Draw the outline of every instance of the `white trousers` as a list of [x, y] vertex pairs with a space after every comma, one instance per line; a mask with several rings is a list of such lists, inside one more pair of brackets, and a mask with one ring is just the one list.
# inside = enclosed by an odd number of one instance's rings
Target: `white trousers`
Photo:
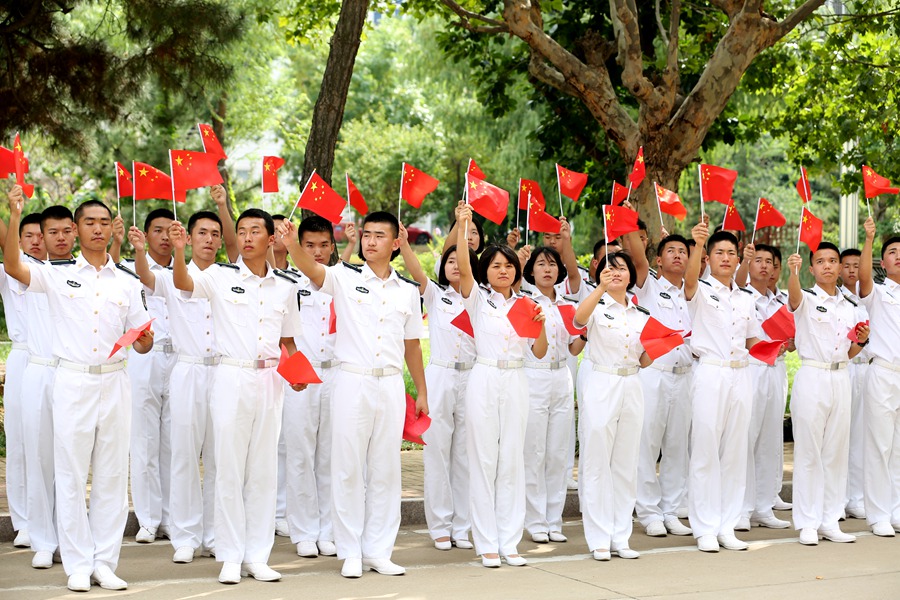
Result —
[[340, 370], [335, 374], [331, 410], [334, 417], [332, 424], [331, 470], [334, 541], [340, 559], [361, 557], [375, 559], [390, 558], [400, 525], [401, 483], [400, 449], [406, 406], [403, 377], [399, 374], [383, 377], [367, 376]]
[[332, 434], [331, 411], [331, 394], [337, 366], [318, 371], [323, 384], [311, 385], [305, 391], [295, 392], [285, 385], [282, 432], [285, 445], [285, 517], [288, 522], [291, 540], [295, 544], [301, 542], [333, 541], [331, 485], [331, 454]]
[[896, 372], [873, 363], [869, 368], [865, 390], [864, 418], [865, 426], [865, 504], [867, 519], [870, 524], [888, 521], [894, 524], [900, 524], [900, 373]]
[[528, 385], [529, 407], [524, 445], [525, 484], [526, 496], [525, 528], [530, 533], [562, 531], [562, 517], [567, 491], [567, 480], [572, 470], [567, 470], [567, 455], [574, 415], [574, 387], [570, 370], [566, 367], [557, 370], [525, 369]]
[[864, 508], [864, 463], [865, 441], [865, 421], [864, 417], [865, 405], [865, 390], [866, 378], [870, 364], [855, 364], [851, 363], [848, 368], [850, 373], [851, 389], [851, 410], [848, 476], [846, 498], [846, 508]]
[[[286, 448], [284, 426], [283, 426], [280, 433], [277, 448], [276, 511], [276, 521], [282, 520], [286, 520], [287, 470], [286, 462], [287, 460], [287, 452]], [[285, 395], [289, 393], [289, 387], [285, 387]]]
[[[574, 476], [576, 448], [577, 443], [576, 418], [576, 412], [574, 409], [571, 415], [569, 441], [566, 451], [566, 462], [565, 466], [566, 478], [566, 484], [569, 478]], [[579, 368], [578, 356], [568, 356], [566, 362], [572, 378], [573, 386], [573, 393], [575, 393], [575, 383]], [[576, 396], [575, 407], [577, 407], [577, 393]]]
[[[691, 411], [690, 388], [691, 376], [689, 372], [677, 374], [646, 367], [639, 372], [644, 401], [643, 427], [641, 431], [637, 479], [636, 516], [645, 528], [653, 522], [677, 517], [678, 509], [684, 501], [688, 478], [689, 464], [688, 444], [690, 433]], [[661, 454], [659, 471], [657, 475], [657, 462]]]
[[590, 550], [628, 547], [633, 525], [632, 517], [636, 497], [638, 457], [644, 408], [641, 384], [637, 375], [621, 376], [593, 371], [587, 376], [586, 393], [581, 405], [581, 466], [579, 488], [585, 501], [582, 505], [583, 521], [586, 541]]
[[28, 390], [28, 400], [23, 406], [24, 443], [26, 460], [28, 527], [32, 551], [37, 552], [45, 551], [54, 552], [58, 547], [58, 540], [55, 509], [54, 469], [53, 390], [55, 367], [29, 363], [25, 368], [22, 378], [22, 388]]
[[[104, 374], [87, 374], [60, 368], [53, 387], [54, 460], [57, 519], [60, 552], [66, 574], [89, 574], [98, 566], [107, 566], [114, 571], [117, 567], [128, 510], [127, 486], [128, 482], [128, 456], [131, 421], [131, 386], [125, 369]], [[85, 494], [89, 471], [91, 475], [90, 510], [88, 514]]]
[[210, 408], [212, 418], [216, 465], [214, 522], [216, 559], [220, 562], [267, 563], [271, 551], [274, 535], [277, 456], [277, 443], [281, 425], [283, 394], [283, 380], [275, 368], [247, 369], [220, 363], [214, 371]]
[[843, 514], [847, 482], [850, 418], [850, 378], [847, 370], [830, 371], [802, 365], [795, 375], [792, 389], [791, 404], [794, 444], [793, 501], [793, 517], [795, 529], [811, 528], [836, 529]]
[[773, 509], [775, 497], [780, 493], [779, 472], [783, 470], [783, 440], [784, 410], [783, 399], [787, 383], [786, 367], [784, 361], [777, 361], [773, 366], [754, 364], [749, 365], [752, 380], [753, 390], [748, 443], [747, 481], [742, 512], [742, 516], [759, 518], [774, 517]]
[[[170, 538], [174, 549], [185, 546], [211, 549], [215, 547], [214, 532], [214, 507], [216, 470], [214, 438], [210, 406], [210, 396], [216, 366], [177, 361], [173, 368], [170, 387], [171, 441], [171, 458], [170, 469], [172, 483], [169, 499]], [[201, 459], [203, 470], [201, 477]]]
[[463, 371], [430, 364], [425, 369], [431, 425], [423, 435], [424, 491], [424, 511], [430, 535], [434, 540], [448, 536], [455, 540], [468, 540], [470, 528], [469, 513], [469, 468], [466, 448], [465, 397], [470, 370]]
[[131, 467], [131, 493], [135, 514], [140, 525], [154, 531], [161, 526], [169, 526], [168, 506], [170, 489], [170, 473], [171, 455], [170, 436], [171, 428], [169, 398], [170, 394], [170, 378], [176, 358], [176, 354], [152, 351], [142, 355], [131, 350], [128, 356], [128, 371], [132, 387]]
[[693, 369], [691, 389], [692, 407], [692, 423], [688, 505], [690, 522], [695, 539], [706, 535], [731, 535], [740, 517], [745, 492], [749, 425], [752, 397], [752, 386], [749, 368], [732, 369], [698, 362]]
[[27, 520], [26, 457], [24, 436], [23, 413], [23, 392], [22, 377], [27, 363], [28, 355], [27, 349], [13, 348], [10, 352], [6, 361], [6, 378], [4, 386], [4, 431], [6, 442], [6, 489], [10, 514], [14, 531], [28, 529]]
[[579, 442], [579, 449], [577, 459], [577, 465], [579, 476], [578, 496], [579, 500], [579, 511], [584, 504], [584, 500], [582, 496], [582, 486], [580, 485], [583, 450], [580, 444], [582, 437], [582, 432], [583, 422], [582, 413], [583, 399], [587, 397], [586, 384], [589, 374], [593, 372], [593, 364], [589, 357], [587, 352], [585, 352], [576, 374], [575, 379], [575, 388], [577, 401], [578, 405], [577, 409], [578, 415], [575, 428], [577, 437]]
[[501, 369], [477, 363], [471, 371], [466, 392], [466, 433], [469, 470], [470, 510], [474, 545], [477, 554], [499, 553], [505, 555], [518, 554], [517, 545], [522, 536], [525, 516], [524, 441], [526, 431], [528, 410], [527, 379], [523, 369]]

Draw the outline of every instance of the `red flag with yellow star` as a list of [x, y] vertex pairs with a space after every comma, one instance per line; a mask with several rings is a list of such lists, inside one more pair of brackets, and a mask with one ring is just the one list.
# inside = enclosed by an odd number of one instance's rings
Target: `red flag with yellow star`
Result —
[[401, 180], [400, 197], [404, 199], [412, 206], [419, 209], [426, 196], [435, 190], [439, 184], [439, 180], [416, 168], [406, 163], [403, 163]]
[[0, 175], [4, 178], [8, 177], [9, 174], [15, 174], [16, 171], [14, 155], [13, 151], [0, 145]]
[[336, 224], [341, 222], [341, 214], [346, 204], [345, 200], [322, 179], [315, 171], [308, 181], [297, 201], [297, 208], [309, 210], [322, 217]]
[[746, 228], [733, 202], [726, 207], [725, 217], [724, 216], [722, 229], [728, 231], [745, 231]]
[[727, 205], [732, 202], [733, 189], [738, 175], [737, 171], [707, 164], [700, 164], [700, 183], [702, 200], [705, 202], [715, 201]]
[[765, 198], [760, 198], [759, 201], [755, 229], [761, 229], [767, 227], [780, 227], [786, 225], [786, 219], [783, 214], [779, 211]]
[[[134, 200], [158, 199], [173, 200], [173, 195], [172, 182], [170, 176], [149, 164], [135, 161], [133, 164], [133, 184]], [[183, 192], [178, 197], [178, 202], [185, 202], [185, 196]]]
[[223, 183], [223, 179], [218, 169], [218, 164], [220, 157], [213, 154], [186, 150], [170, 150], [170, 165], [172, 172], [172, 178], [175, 195], [189, 190]]
[[227, 159], [227, 156], [216, 135], [212, 126], [207, 124], [197, 124], [205, 154], [207, 153], [217, 157], [220, 159]]
[[279, 191], [277, 171], [285, 164], [284, 159], [274, 156], [263, 156], [262, 169], [262, 193], [276, 193]]
[[134, 188], [132, 175], [128, 171], [121, 163], [117, 162], [115, 164], [116, 173], [117, 191], [118, 198], [129, 197], [133, 195]]
[[349, 204], [361, 215], [366, 215], [368, 211], [368, 207], [364, 197], [349, 177], [349, 174], [345, 174], [348, 197]]
[[637, 212], [624, 206], [604, 205], [603, 208], [605, 220], [605, 235], [608, 242], [628, 233], [639, 231], [638, 220], [639, 216]]
[[588, 178], [586, 174], [567, 169], [557, 164], [556, 169], [557, 173], [559, 190], [562, 195], [569, 198], [576, 203], [580, 195], [587, 182]]
[[862, 169], [866, 198], [869, 199], [881, 194], [896, 194], [900, 193], [900, 188], [895, 187], [891, 187], [891, 182], [886, 178], [879, 175], [870, 167], [863, 165]]
[[559, 220], [546, 212], [542, 207], [533, 201], [527, 217], [526, 224], [528, 231], [556, 234], [560, 233], [561, 224]]
[[21, 146], [19, 134], [17, 133], [14, 140], [13, 156], [14, 160], [15, 173], [16, 183], [21, 186], [26, 197], [29, 198], [33, 197], [34, 186], [25, 182], [24, 174], [28, 172], [30, 168], [28, 160], [25, 156]]
[[467, 174], [482, 180], [486, 179], [486, 175], [484, 173], [473, 159], [470, 159], [468, 165]]
[[546, 207], [546, 202], [538, 182], [532, 180], [522, 179], [520, 181], [518, 196], [518, 210], [528, 210], [529, 206], [529, 191], [531, 202], [543, 209]]
[[682, 203], [678, 194], [654, 182], [656, 197], [658, 202], [659, 210], [664, 213], [674, 216], [678, 221], [683, 221], [687, 214], [687, 210]]
[[801, 220], [799, 236], [799, 240], [807, 245], [811, 252], [815, 252], [821, 242], [823, 229], [823, 221], [816, 217], [804, 206], [801, 212]]
[[796, 189], [801, 198], [803, 205], [811, 201], [811, 188], [805, 167], [801, 166], [801, 177], [796, 184]]
[[632, 189], [638, 188], [644, 179], [646, 174], [646, 171], [643, 153], [643, 148], [641, 145], [635, 160], [632, 171], [629, 175], [629, 179]]
[[628, 188], [622, 185], [615, 181], [613, 181], [613, 185], [612, 196], [611, 204], [619, 205], [628, 198], [629, 194]]
[[472, 210], [498, 225], [506, 218], [509, 204], [509, 195], [507, 191], [493, 185], [470, 174], [467, 174], [467, 198]]

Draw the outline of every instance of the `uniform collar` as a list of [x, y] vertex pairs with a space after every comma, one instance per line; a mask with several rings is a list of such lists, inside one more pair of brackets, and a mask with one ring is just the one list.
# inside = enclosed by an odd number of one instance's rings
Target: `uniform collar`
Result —
[[752, 285], [748, 285], [745, 289], [749, 290], [752, 294], [755, 300], [762, 298], [770, 300], [774, 299], [775, 295], [767, 287], [765, 295], [760, 292]]
[[[683, 294], [683, 281], [681, 286], [677, 286], [660, 274], [656, 279], [659, 285], [663, 290], [668, 291], [675, 291]], [[648, 273], [648, 277], [650, 276]]]
[[554, 305], [559, 303], [563, 299], [563, 295], [556, 291], [556, 300], [554, 301], [540, 291], [540, 289], [535, 286], [533, 290], [531, 295], [531, 299], [541, 304], [550, 305]]
[[858, 300], [858, 295], [855, 291], [851, 291], [846, 285], [842, 285], [839, 290], [839, 292], [849, 297], [854, 300]]
[[383, 280], [369, 267], [368, 263], [364, 263], [360, 272], [365, 280], [368, 281], [372, 279], [377, 279], [386, 283], [392, 281], [399, 283], [399, 279], [395, 269], [391, 268], [389, 276]]
[[243, 257], [239, 256], [237, 262], [235, 263], [239, 269], [239, 273], [242, 279], [246, 279], [254, 277], [264, 280], [274, 278], [274, 272], [272, 266], [266, 263], [267, 268], [266, 273], [261, 279], [251, 271], [249, 269], [243, 261]]
[[617, 301], [606, 291], [601, 298], [601, 304], [607, 311], [614, 310], [623, 310], [621, 311], [638, 310], [632, 302], [631, 298], [626, 295], [626, 304], [622, 305]]
[[839, 302], [844, 300], [843, 296], [839, 288], [834, 296], [830, 295], [826, 292], [816, 283], [811, 289], [815, 294], [817, 298], [821, 301], [825, 301], [830, 299], [836, 302]]
[[885, 285], [890, 293], [893, 294], [897, 292], [898, 288], [900, 288], [900, 284], [887, 277], [884, 280], [883, 285]]
[[490, 286], [485, 286], [484, 288], [488, 295], [488, 299], [494, 301], [495, 299], [497, 303], [504, 303], [515, 302], [520, 297], [522, 297], [522, 294], [516, 294], [514, 291], [508, 299], [504, 297], [501, 293], [494, 291]]
[[[74, 266], [76, 270], [88, 268], [96, 271], [95, 267], [85, 259], [80, 252], [75, 258], [75, 262]], [[100, 270], [109, 269], [115, 272], [115, 264], [109, 254], [105, 254], [107, 258], [106, 262]]]
[[723, 284], [717, 279], [711, 275], [704, 280], [710, 284], [715, 291], [730, 294], [734, 291], [739, 290], [738, 286], [732, 281], [732, 285], [730, 286]]

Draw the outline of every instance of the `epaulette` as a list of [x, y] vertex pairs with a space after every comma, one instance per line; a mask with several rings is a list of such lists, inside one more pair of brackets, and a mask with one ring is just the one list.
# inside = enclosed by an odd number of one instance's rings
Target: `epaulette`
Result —
[[576, 303], [579, 301], [576, 299], [571, 297], [565, 296], [564, 297], [563, 295], [562, 300], [574, 303]]
[[116, 263], [115, 267], [139, 280], [140, 278], [134, 271], [125, 266], [121, 263]]
[[56, 260], [51, 260], [49, 264], [59, 266], [68, 265], [72, 265], [76, 263], [76, 259], [58, 259]]
[[650, 268], [649, 267], [648, 272], [652, 277], [657, 278], [658, 278], [658, 275], [656, 270], [652, 268]]
[[483, 284], [479, 284], [478, 287], [486, 292], [490, 293], [492, 292], [491, 288]]
[[342, 261], [342, 265], [345, 267], [355, 271], [359, 273], [361, 273], [362, 269], [362, 267], [358, 265], [355, 265], [345, 261]]
[[802, 291], [806, 292], [814, 296], [818, 295], [810, 288], [802, 288]]
[[738, 288], [742, 291], [751, 295], [754, 295], [754, 292], [750, 289], [743, 287]]
[[650, 315], [650, 311], [645, 307], [638, 305], [633, 305], [635, 309], [636, 309], [645, 314], [649, 316]]
[[294, 277], [279, 269], [273, 269], [273, 273], [277, 276], [282, 278], [294, 284], [299, 283]]
[[441, 289], [446, 291], [447, 287], [432, 279], [431, 280], [432, 282]]
[[403, 276], [398, 273], [397, 272], [397, 277], [401, 280], [402, 280], [416, 287], [417, 288], [421, 287], [420, 286], [418, 282], [412, 279]]
[[585, 280], [584, 283], [585, 283], [596, 290], [597, 285], [596, 282]]
[[216, 262], [215, 264], [218, 266], [231, 268], [237, 270], [239, 270], [239, 266], [235, 264], [231, 263], [223, 262]]
[[39, 264], [43, 264], [42, 260], [34, 256], [27, 253], [23, 253], [26, 257]]
[[854, 307], [857, 307], [858, 305], [856, 301], [855, 301], [849, 296], [845, 294], [843, 294], [844, 299], [851, 303]]
[[520, 289], [520, 292], [518, 292], [522, 295], [532, 296], [533, 294], [532, 292], [528, 290]]
[[702, 279], [698, 279], [699, 284], [700, 283], [703, 283], [711, 287], [711, 283], [710, 283], [707, 281]]

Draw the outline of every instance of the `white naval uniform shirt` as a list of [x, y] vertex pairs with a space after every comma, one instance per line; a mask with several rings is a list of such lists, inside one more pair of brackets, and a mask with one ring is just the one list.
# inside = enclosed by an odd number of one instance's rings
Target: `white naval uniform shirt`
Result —
[[[687, 303], [685, 299], [682, 287], [676, 286], [662, 276], [658, 279], [649, 273], [643, 286], [634, 289], [639, 305], [647, 309], [653, 317], [665, 326], [676, 331], [680, 331], [684, 335], [691, 332], [691, 320]], [[691, 366], [692, 362], [690, 347], [686, 344], [682, 344], [655, 360], [654, 365], [666, 368]]]
[[320, 291], [334, 297], [337, 328], [334, 350], [335, 358], [340, 362], [363, 368], [379, 368], [392, 367], [403, 370], [405, 351], [404, 340], [421, 338], [424, 332], [419, 291], [417, 285], [400, 278], [394, 269], [384, 281], [376, 275], [367, 264], [360, 267], [345, 262], [326, 268], [325, 277]]
[[756, 319], [760, 326], [759, 337], [763, 340], [770, 341], [771, 339], [761, 327], [762, 323], [772, 316], [780, 309], [782, 305], [777, 298], [774, 293], [767, 289], [765, 295], [761, 293], [752, 286], [747, 286], [745, 289], [751, 292], [756, 309]]
[[[526, 358], [527, 362], [552, 363], [568, 360], [570, 356], [569, 345], [578, 337], [571, 335], [565, 327], [562, 317], [557, 307], [559, 305], [566, 305], [577, 306], [577, 300], [561, 295], [557, 290], [555, 302], [536, 288], [531, 298], [541, 306], [546, 317], [544, 325], [549, 348], [543, 358], [539, 359], [534, 356], [530, 346], [526, 350]], [[582, 283], [582, 289], [588, 286]]]
[[236, 360], [263, 360], [277, 358], [281, 355], [280, 338], [298, 335], [299, 312], [295, 284], [283, 275], [276, 276], [276, 272], [269, 266], [264, 276], [260, 277], [251, 272], [240, 257], [236, 264], [216, 263], [205, 270], [192, 275], [195, 286], [191, 298], [208, 298], [211, 306], [217, 344], [222, 355]]
[[[150, 315], [154, 320], [152, 328], [154, 332], [154, 347], [160, 348], [164, 345], [172, 342], [171, 329], [167, 304], [167, 298], [161, 295], [154, 295], [151, 289], [144, 287], [147, 309]], [[162, 266], [157, 263], [147, 255], [147, 261], [151, 271], [156, 276], [167, 271], [170, 266]], [[126, 259], [122, 261], [130, 270], [135, 271], [134, 261], [131, 259]]]
[[649, 318], [646, 308], [635, 306], [628, 297], [627, 305], [620, 304], [607, 293], [604, 293], [588, 320], [587, 327], [587, 336], [591, 342], [589, 352], [589, 356], [593, 364], [612, 368], [631, 367], [639, 366], [640, 358], [644, 351], [640, 338], [641, 333]]
[[[30, 355], [50, 360], [53, 356], [53, 328], [47, 295], [38, 293], [26, 293], [25, 298], [27, 319], [26, 324], [26, 334], [28, 351]], [[24, 291], [25, 287], [19, 281], [15, 281]], [[43, 264], [51, 264], [50, 261], [43, 261]]]
[[456, 363], [472, 363], [475, 359], [475, 342], [474, 338], [450, 323], [465, 310], [461, 294], [450, 286], [444, 287], [429, 279], [422, 297], [428, 316], [428, 320], [431, 356], [432, 360]]
[[889, 362], [894, 365], [900, 366], [900, 284], [886, 278], [883, 284], [874, 284], [871, 294], [861, 299], [861, 303], [868, 311], [870, 322], [870, 342], [867, 347], [869, 355]]
[[312, 362], [321, 364], [334, 358], [335, 334], [329, 333], [332, 297], [320, 291], [316, 290], [309, 279], [299, 271], [291, 267], [287, 271], [297, 282], [300, 321], [301, 325], [301, 330], [294, 338], [297, 349]]
[[98, 271], [80, 255], [72, 261], [54, 261], [53, 265], [29, 264], [31, 279], [28, 292], [46, 293], [55, 333], [53, 337], [53, 354], [61, 359], [85, 365], [99, 365], [119, 362], [124, 358], [121, 353], [108, 357], [114, 345], [125, 331], [145, 324], [150, 318], [144, 303], [144, 295], [139, 279], [125, 268], [116, 265], [108, 254], [106, 264]]
[[[857, 283], [857, 289], [852, 291], [846, 286], [842, 286], [839, 290], [846, 298], [856, 305], [854, 308], [855, 319], [855, 323], [865, 322], [869, 320], [868, 309], [862, 304], [857, 292], [859, 287]], [[871, 358], [870, 349], [868, 344], [856, 355], [855, 359], [861, 359], [867, 361]]]
[[740, 361], [748, 359], [749, 353], [746, 347], [746, 340], [760, 336], [760, 328], [755, 316], [756, 310], [753, 295], [732, 282], [730, 288], [713, 277], [699, 280], [697, 291], [688, 303], [688, 307], [692, 325], [691, 349], [694, 354], [701, 358], [707, 357], [726, 361]]
[[[13, 343], [26, 343], [27, 339], [26, 316], [25, 287], [17, 280], [6, 274], [5, 265], [0, 265], [0, 293], [2, 297], [9, 337]], [[42, 262], [20, 251], [19, 250], [20, 260], [29, 265], [37, 264]]]
[[[155, 288], [152, 292], [154, 298], [160, 297], [165, 300], [171, 331], [171, 336], [175, 351], [182, 355], [200, 358], [215, 356], [217, 352], [215, 330], [210, 303], [207, 298], [191, 298], [176, 288], [174, 284], [173, 271], [167, 269], [155, 270]], [[203, 271], [192, 260], [186, 267], [192, 278]], [[216, 268], [216, 265], [210, 265], [208, 269]]]
[[475, 351], [477, 357], [492, 360], [524, 360], [532, 340], [520, 337], [515, 331], [507, 316], [508, 311], [522, 295], [512, 294], [508, 299], [498, 292], [476, 285], [471, 291], [469, 297], [463, 299], [463, 303], [469, 313], [475, 335]]
[[816, 284], [811, 290], [804, 289], [800, 303], [794, 313], [796, 330], [795, 341], [800, 359], [831, 363], [848, 361], [851, 342], [847, 336], [851, 328], [856, 324], [854, 307], [839, 291], [833, 296], [829, 295]]

